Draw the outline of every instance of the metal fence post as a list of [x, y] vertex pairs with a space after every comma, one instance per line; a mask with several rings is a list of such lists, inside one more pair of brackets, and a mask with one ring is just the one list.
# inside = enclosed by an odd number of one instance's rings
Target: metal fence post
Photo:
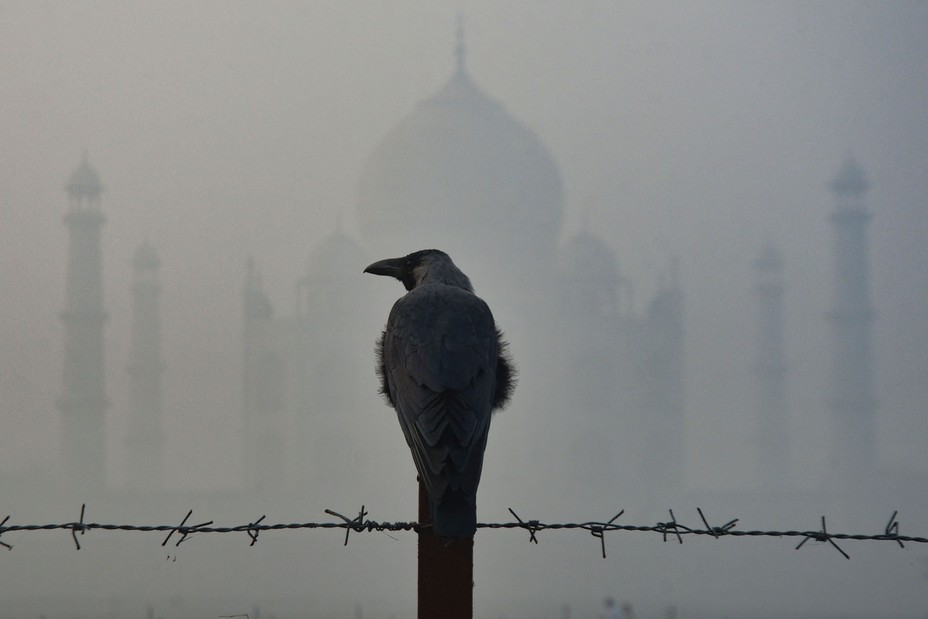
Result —
[[[418, 619], [473, 619], [473, 539], [444, 539], [434, 535], [430, 526], [424, 526], [418, 532]], [[419, 481], [419, 524], [431, 526], [431, 512], [424, 484]]]

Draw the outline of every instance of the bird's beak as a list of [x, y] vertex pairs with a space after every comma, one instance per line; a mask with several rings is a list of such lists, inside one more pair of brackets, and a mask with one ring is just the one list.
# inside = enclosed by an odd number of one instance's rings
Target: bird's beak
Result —
[[376, 262], [366, 267], [363, 272], [378, 275], [389, 276], [398, 279], [402, 279], [403, 267], [403, 258], [395, 258], [393, 259], [387, 259]]

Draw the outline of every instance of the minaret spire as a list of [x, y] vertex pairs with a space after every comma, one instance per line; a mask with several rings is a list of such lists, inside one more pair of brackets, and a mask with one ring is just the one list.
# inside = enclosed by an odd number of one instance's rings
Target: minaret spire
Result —
[[462, 74], [466, 73], [466, 54], [464, 28], [464, 17], [462, 13], [457, 16], [456, 35], [456, 45], [455, 49], [456, 67], [456, 74]]

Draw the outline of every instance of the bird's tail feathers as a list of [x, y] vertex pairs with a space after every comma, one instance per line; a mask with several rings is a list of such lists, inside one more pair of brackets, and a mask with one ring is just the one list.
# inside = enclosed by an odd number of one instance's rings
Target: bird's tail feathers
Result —
[[436, 536], [448, 538], [472, 538], [476, 531], [476, 505], [474, 499], [467, 496], [462, 492], [448, 488], [444, 495], [440, 504], [431, 503], [433, 531]]

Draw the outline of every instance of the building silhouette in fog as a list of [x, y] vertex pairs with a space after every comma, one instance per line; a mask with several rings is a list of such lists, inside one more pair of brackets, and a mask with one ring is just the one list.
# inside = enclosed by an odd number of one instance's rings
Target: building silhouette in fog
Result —
[[[295, 309], [284, 316], [274, 311], [261, 285], [258, 265], [249, 263], [243, 290], [243, 404], [248, 485], [259, 488], [287, 487], [338, 455], [344, 436], [344, 413], [361, 407], [349, 394], [332, 403], [327, 387], [361, 371], [373, 374], [373, 342], [377, 333], [357, 329], [364, 314], [384, 321], [389, 305], [369, 306], [370, 287], [357, 277], [364, 260], [396, 256], [431, 246], [446, 250], [474, 282], [479, 294], [492, 302], [498, 323], [508, 332], [526, 388], [539, 375], [559, 377], [518, 391], [515, 406], [524, 408], [534, 424], [559, 433], [562, 459], [575, 479], [589, 479], [591, 473], [644, 472], [667, 488], [675, 487], [683, 468], [683, 296], [675, 269], [644, 312], [636, 313], [628, 281], [621, 275], [613, 249], [587, 227], [561, 244], [565, 206], [558, 165], [539, 138], [476, 85], [465, 68], [464, 50], [459, 39], [456, 67], [449, 80], [388, 132], [367, 159], [360, 174], [357, 213], [360, 238], [353, 239], [339, 229], [313, 249], [303, 275], [297, 277]], [[323, 400], [333, 410], [317, 410]]]
[[828, 314], [832, 348], [832, 378], [829, 403], [832, 413], [831, 426], [834, 438], [832, 463], [830, 467], [835, 474], [857, 476], [874, 472], [875, 428], [877, 404], [875, 393], [875, 375], [872, 342], [872, 327], [874, 315], [870, 294], [868, 227], [871, 216], [864, 203], [869, 184], [860, 166], [852, 159], [848, 159], [840, 169], [830, 185], [836, 204], [830, 215], [834, 236], [832, 309]]
[[163, 419], [164, 412], [163, 379], [165, 368], [162, 356], [160, 302], [161, 286], [159, 279], [160, 258], [152, 245], [145, 240], [137, 249], [133, 256], [132, 311], [128, 372], [128, 484], [136, 490], [155, 490], [161, 488], [165, 446]]
[[[610, 243], [585, 223], [570, 235], [563, 228], [566, 207], [557, 163], [539, 138], [478, 87], [466, 70], [463, 46], [459, 43], [455, 70], [446, 83], [388, 131], [364, 163], [359, 180], [357, 209], [358, 239], [338, 228], [310, 250], [305, 266], [294, 265], [292, 298], [274, 302], [263, 289], [259, 256], [247, 263], [242, 292], [242, 343], [243, 490], [282, 493], [320, 477], [317, 471], [342, 459], [352, 434], [345, 431], [345, 413], [370, 410], [370, 394], [338, 389], [346, 376], [373, 375], [373, 324], [383, 325], [389, 304], [372, 301], [372, 289], [360, 276], [360, 264], [428, 247], [444, 248], [472, 278], [480, 295], [489, 300], [513, 347], [523, 382], [513, 406], [525, 411], [531, 427], [559, 440], [547, 443], [543, 455], [529, 437], [507, 447], [526, 462], [541, 457], [560, 464], [567, 492], [603, 492], [586, 481], [615, 479], [614, 492], [640, 491], [655, 499], [679, 489], [685, 468], [684, 299], [677, 259], [672, 259], [654, 295], [639, 307]], [[104, 378], [104, 304], [102, 283], [100, 177], [84, 158], [67, 183], [69, 247], [65, 297], [63, 382], [60, 399], [65, 482], [103, 488], [107, 399]], [[831, 470], [872, 471], [876, 408], [867, 237], [866, 180], [858, 164], [848, 160], [830, 185], [837, 203], [830, 217], [835, 231], [833, 299], [828, 317], [833, 349], [832, 382], [827, 388], [835, 450]], [[131, 489], [148, 491], [160, 488], [166, 445], [164, 430], [164, 365], [161, 353], [159, 256], [146, 241], [133, 256], [131, 344], [128, 367], [128, 481]], [[767, 484], [785, 480], [790, 451], [781, 258], [770, 246], [754, 261], [757, 323], [754, 363], [759, 419], [756, 457]]]
[[104, 329], [107, 318], [103, 303], [101, 231], [105, 218], [100, 209], [100, 196], [103, 189], [98, 173], [89, 164], [85, 155], [79, 166], [74, 170], [66, 187], [68, 195], [68, 210], [64, 220], [68, 228], [69, 244], [65, 292], [65, 307], [60, 316], [64, 326], [64, 346], [63, 377], [61, 395], [57, 402], [62, 422], [62, 467], [64, 477], [85, 489], [98, 490], [104, 486], [105, 470], [105, 416], [109, 405], [105, 385]]
[[243, 389], [245, 484], [246, 488], [272, 492], [293, 484], [296, 479], [312, 479], [314, 466], [317, 470], [344, 457], [346, 447], [345, 412], [359, 409], [357, 402], [332, 386], [345, 383], [344, 378], [372, 368], [372, 335], [357, 328], [356, 315], [368, 308], [355, 266], [362, 253], [352, 239], [337, 231], [313, 250], [301, 275], [295, 283], [292, 314], [278, 317], [263, 288], [259, 271], [254, 260], [249, 260], [243, 293]]
[[756, 336], [753, 367], [757, 394], [758, 423], [755, 444], [758, 463], [758, 472], [763, 484], [768, 487], [786, 487], [789, 473], [790, 438], [788, 425], [788, 415], [783, 304], [784, 288], [781, 253], [773, 244], [767, 243], [753, 263], [755, 278], [754, 291], [757, 303]]

